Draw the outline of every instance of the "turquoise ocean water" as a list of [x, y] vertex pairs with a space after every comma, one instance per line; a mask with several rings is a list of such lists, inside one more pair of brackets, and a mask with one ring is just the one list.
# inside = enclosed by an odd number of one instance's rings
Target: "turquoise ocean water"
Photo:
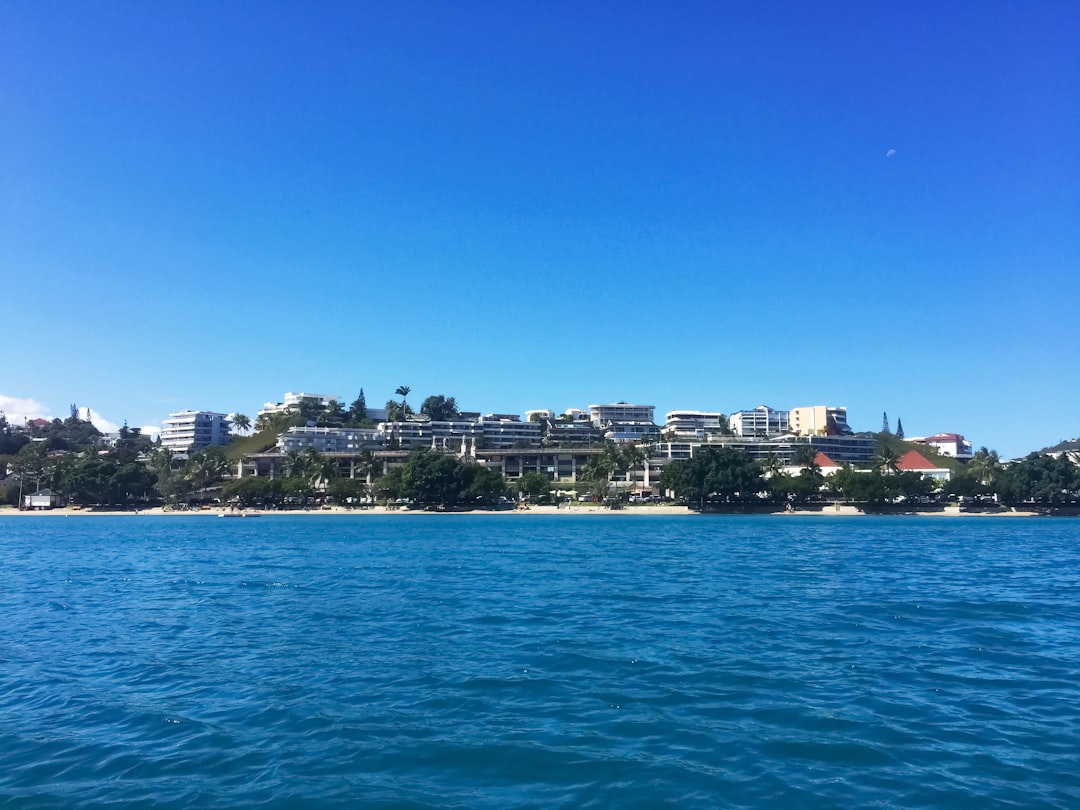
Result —
[[1042, 519], [758, 517], [508, 516], [275, 517], [226, 521], [204, 518], [13, 518], [0, 521], [0, 803], [4, 807], [691, 807], [1080, 807], [1080, 521]]

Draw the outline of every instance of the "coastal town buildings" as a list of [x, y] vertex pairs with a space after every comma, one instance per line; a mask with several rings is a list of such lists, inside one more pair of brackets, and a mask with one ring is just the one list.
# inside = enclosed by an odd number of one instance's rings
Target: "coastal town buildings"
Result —
[[589, 414], [593, 425], [601, 430], [604, 439], [621, 443], [639, 442], [659, 438], [660, 430], [654, 421], [655, 405], [638, 405], [619, 402], [608, 405], [589, 405]]
[[663, 436], [670, 440], [704, 440], [714, 436], [720, 436], [730, 431], [724, 414], [716, 412], [692, 411], [685, 410], [681, 411], [670, 411], [665, 416], [665, 423], [661, 431]]
[[[752, 458], [793, 468], [811, 450], [824, 474], [835, 472], [841, 464], [868, 466], [874, 463], [878, 446], [875, 433], [855, 434], [848, 425], [846, 408], [822, 405], [780, 410], [763, 405], [726, 416], [719, 411], [669, 410], [662, 428], [655, 423], [655, 406], [622, 402], [566, 409], [560, 416], [553, 409], [530, 409], [524, 419], [518, 414], [459, 411], [450, 419], [434, 420], [422, 413], [360, 427], [298, 426], [282, 431], [274, 450], [246, 455], [235, 466], [238, 475], [284, 475], [291, 454], [313, 450], [337, 463], [340, 475], [375, 480], [393, 466], [404, 463], [414, 450], [445, 452], [496, 470], [512, 481], [532, 472], [543, 475], [554, 484], [575, 485], [589, 460], [603, 453], [606, 442], [641, 446], [644, 457], [634, 468], [617, 473], [622, 490], [644, 495], [656, 493], [663, 468], [673, 461], [692, 458], [709, 447], [738, 450]], [[187, 450], [226, 441], [229, 424], [226, 415], [192, 411], [172, 415], [162, 432], [162, 443]], [[269, 403], [259, 414], [295, 410], [319, 413], [341, 399], [333, 395], [288, 392], [280, 403]], [[951, 449], [961, 458], [966, 444], [959, 434], [939, 434], [923, 441]], [[903, 463], [937, 478], [949, 473], [910, 453]], [[217, 434], [201, 426], [204, 419], [217, 426]]]
[[603, 431], [594, 425], [586, 414], [565, 414], [560, 418], [546, 418], [541, 421], [542, 438], [540, 442], [546, 446], [587, 446], [603, 442]]
[[731, 414], [729, 418], [729, 426], [733, 433], [742, 437], [766, 437], [784, 434], [789, 431], [789, 411], [775, 410], [768, 406], [762, 405], [754, 409], [739, 411]]
[[434, 421], [424, 415], [414, 415], [403, 420], [379, 423], [376, 428], [383, 437], [387, 445], [403, 449], [430, 449], [457, 450], [461, 448], [463, 440], [469, 439], [474, 442], [483, 436], [483, 428], [477, 419], [461, 415], [458, 419]]
[[970, 459], [972, 455], [972, 443], [966, 440], [963, 435], [952, 433], [940, 433], [927, 437], [911, 438], [907, 441], [925, 445], [934, 449], [942, 455], [960, 459]]
[[846, 407], [814, 406], [793, 408], [789, 412], [789, 429], [798, 436], [840, 436], [849, 434], [853, 432], [848, 425]]
[[286, 392], [281, 402], [267, 402], [258, 412], [258, 416], [270, 416], [290, 410], [298, 410], [306, 403], [323, 410], [333, 402], [342, 403], [342, 397], [338, 395], [331, 395], [302, 392]]
[[874, 461], [878, 442], [874, 435], [818, 436], [799, 437], [787, 433], [783, 436], [756, 439], [751, 437], [729, 436], [714, 438], [706, 442], [672, 441], [663, 441], [653, 444], [650, 448], [655, 457], [673, 460], [691, 458], [702, 449], [710, 447], [735, 449], [753, 458], [763, 460], [774, 459], [783, 464], [791, 464], [801, 449], [806, 448], [825, 454], [835, 461], [856, 464], [868, 464]]
[[916, 450], [910, 450], [899, 458], [896, 462], [896, 469], [900, 472], [917, 472], [924, 477], [944, 481], [949, 481], [951, 477], [951, 470], [937, 466], [931, 462]]
[[231, 422], [227, 414], [205, 411], [188, 410], [170, 414], [169, 418], [163, 421], [160, 436], [161, 444], [175, 454], [186, 455], [208, 446], [225, 446], [231, 441], [230, 430]]
[[382, 433], [374, 429], [310, 427], [293, 427], [280, 434], [277, 445], [279, 451], [283, 453], [296, 452], [311, 449], [319, 453], [331, 453], [357, 451], [366, 448], [381, 447], [385, 445], [385, 439]]

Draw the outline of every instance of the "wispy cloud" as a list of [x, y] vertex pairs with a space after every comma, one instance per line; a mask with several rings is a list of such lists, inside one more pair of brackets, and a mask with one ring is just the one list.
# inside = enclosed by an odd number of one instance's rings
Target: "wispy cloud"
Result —
[[104, 433], [115, 433], [119, 431], [120, 426], [104, 417], [98, 412], [90, 408], [79, 409], [84, 412], [84, 418], [88, 418], [91, 423], [99, 430]]

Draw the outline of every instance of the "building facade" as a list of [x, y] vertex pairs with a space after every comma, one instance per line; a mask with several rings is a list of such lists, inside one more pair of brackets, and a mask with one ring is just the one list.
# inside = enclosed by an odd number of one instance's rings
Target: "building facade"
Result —
[[212, 412], [189, 410], [171, 414], [169, 418], [163, 421], [162, 430], [160, 434], [161, 444], [176, 454], [189, 454], [205, 447], [227, 445], [231, 439], [230, 432], [231, 423], [227, 414]]
[[951, 433], [940, 433], [930, 437], [920, 438], [914, 438], [908, 441], [924, 444], [935, 449], [942, 455], [960, 459], [972, 459], [972, 443], [966, 440], [963, 435]]
[[765, 437], [781, 435], [789, 432], [789, 411], [776, 410], [764, 405], [753, 409], [740, 411], [730, 415], [729, 424], [731, 431], [736, 435], [743, 437]]
[[704, 440], [711, 436], [723, 435], [728, 429], [727, 421], [724, 414], [716, 412], [688, 411], [672, 411], [665, 414], [665, 424], [662, 431], [664, 437], [673, 440]]
[[793, 408], [789, 413], [790, 431], [799, 436], [838, 436], [850, 434], [854, 431], [848, 426], [846, 407], [816, 406]]
[[329, 453], [350, 452], [368, 448], [372, 449], [381, 448], [386, 444], [383, 434], [374, 429], [306, 427], [293, 427], [283, 432], [278, 438], [278, 450], [283, 453], [298, 452], [308, 449], [312, 449], [320, 453]]

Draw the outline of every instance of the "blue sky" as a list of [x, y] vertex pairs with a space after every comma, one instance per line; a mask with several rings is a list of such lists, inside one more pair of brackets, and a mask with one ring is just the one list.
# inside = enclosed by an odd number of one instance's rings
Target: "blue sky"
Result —
[[0, 317], [8, 347], [0, 359], [0, 406], [63, 416], [74, 402], [114, 422], [147, 426], [182, 408], [253, 412], [286, 391], [333, 393], [379, 405], [406, 383], [416, 399], [443, 392], [468, 409], [503, 412], [625, 401], [727, 412], [757, 406], [845, 405], [855, 429], [877, 430], [884, 410], [912, 436], [952, 430], [1010, 457], [1079, 434], [1080, 80], [1080, 7], [1073, 3], [555, 3], [60, 3], [7, 1], [0, 6]]

